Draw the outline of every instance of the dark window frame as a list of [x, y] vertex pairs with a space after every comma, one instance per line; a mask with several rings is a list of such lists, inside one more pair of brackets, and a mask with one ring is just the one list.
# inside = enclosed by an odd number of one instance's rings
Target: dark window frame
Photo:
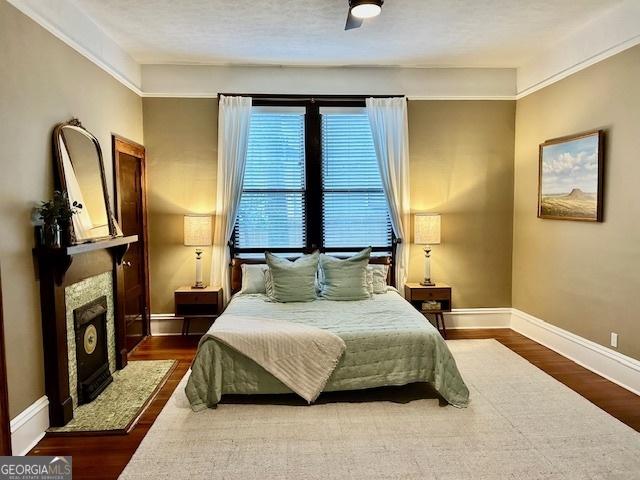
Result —
[[[305, 113], [304, 135], [305, 141], [305, 179], [306, 183], [305, 208], [306, 235], [304, 248], [273, 248], [267, 249], [274, 253], [310, 253], [316, 250], [329, 253], [334, 252], [356, 252], [368, 245], [345, 247], [325, 248], [323, 243], [322, 174], [322, 153], [321, 120], [320, 108], [327, 107], [366, 107], [365, 99], [372, 97], [399, 97], [403, 95], [365, 95], [360, 96], [339, 95], [335, 96], [321, 95], [276, 95], [254, 94], [229, 94], [224, 93], [217, 95], [232, 96], [252, 96], [252, 106], [279, 107], [305, 107]], [[236, 248], [234, 242], [236, 225], [234, 227], [234, 233], [230, 242], [231, 258], [241, 257], [248, 254], [261, 254], [268, 248]], [[394, 256], [397, 239], [392, 231], [391, 245], [387, 247], [372, 247], [373, 252], [387, 253]]]

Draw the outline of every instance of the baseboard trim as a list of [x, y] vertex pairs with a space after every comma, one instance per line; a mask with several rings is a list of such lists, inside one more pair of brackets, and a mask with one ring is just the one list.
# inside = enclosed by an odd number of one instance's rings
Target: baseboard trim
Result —
[[491, 329], [504, 328], [509, 328], [511, 321], [511, 308], [468, 308], [466, 309], [454, 309], [450, 312], [445, 313], [445, 320], [446, 328], [451, 330], [462, 329], [468, 329], [487, 328]]
[[[182, 317], [177, 316], [172, 313], [161, 313], [159, 314], [151, 314], [150, 318], [151, 336], [173, 336], [182, 334], [182, 329], [183, 321]], [[189, 335], [203, 335], [206, 331], [190, 331]]]
[[640, 396], [640, 361], [627, 356], [546, 322], [527, 313], [514, 308], [512, 310], [511, 329], [558, 353], [593, 372]]
[[43, 396], [14, 418], [10, 423], [12, 449], [13, 455], [24, 456], [44, 437], [46, 431], [49, 427], [49, 402], [47, 396]]

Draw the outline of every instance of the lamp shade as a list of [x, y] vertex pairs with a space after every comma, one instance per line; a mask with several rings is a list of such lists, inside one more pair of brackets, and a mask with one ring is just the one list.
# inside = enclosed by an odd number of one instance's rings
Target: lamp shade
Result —
[[426, 245], [441, 244], [441, 218], [440, 214], [428, 213], [416, 213], [414, 219], [414, 240], [416, 244], [424, 244]]
[[210, 246], [212, 242], [212, 216], [194, 215], [184, 215], [184, 246]]

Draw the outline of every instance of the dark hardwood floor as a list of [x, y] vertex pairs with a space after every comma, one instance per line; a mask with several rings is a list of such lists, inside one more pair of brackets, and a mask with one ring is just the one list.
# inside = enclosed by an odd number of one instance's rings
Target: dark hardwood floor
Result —
[[73, 479], [116, 479], [122, 471], [166, 403], [179, 382], [189, 368], [196, 351], [199, 337], [193, 336], [159, 336], [157, 337], [146, 337], [129, 356], [129, 360], [145, 360], [174, 359], [179, 362], [174, 371], [143, 414], [136, 425], [127, 435], [65, 436], [46, 436], [31, 450], [30, 455], [72, 455]]
[[[142, 416], [138, 423], [128, 435], [108, 435], [69, 437], [53, 437], [45, 436], [29, 454], [36, 455], [73, 455], [73, 473], [75, 479], [115, 479], [122, 471], [164, 406], [180, 380], [188, 369], [197, 347], [198, 337], [165, 336], [146, 338], [130, 356], [130, 360], [153, 359], [175, 359], [180, 362], [171, 376]], [[547, 348], [509, 329], [479, 329], [475, 330], [450, 330], [448, 339], [481, 339], [494, 338], [550, 375], [637, 431], [640, 431], [640, 397], [595, 374]]]
[[513, 351], [560, 382], [567, 386], [633, 429], [640, 432], [640, 397], [549, 349], [522, 335], [510, 329], [475, 329], [473, 330], [454, 330], [448, 331], [448, 339], [473, 339], [494, 338]]

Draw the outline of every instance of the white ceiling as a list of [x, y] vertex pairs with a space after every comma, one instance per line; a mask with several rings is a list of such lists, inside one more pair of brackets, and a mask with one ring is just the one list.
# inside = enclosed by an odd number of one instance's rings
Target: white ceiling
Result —
[[348, 0], [72, 0], [86, 14], [139, 63], [187, 63], [285, 65], [375, 65], [420, 66], [516, 67], [622, 2], [622, 0], [386, 0], [381, 15], [359, 29], [344, 32]]

